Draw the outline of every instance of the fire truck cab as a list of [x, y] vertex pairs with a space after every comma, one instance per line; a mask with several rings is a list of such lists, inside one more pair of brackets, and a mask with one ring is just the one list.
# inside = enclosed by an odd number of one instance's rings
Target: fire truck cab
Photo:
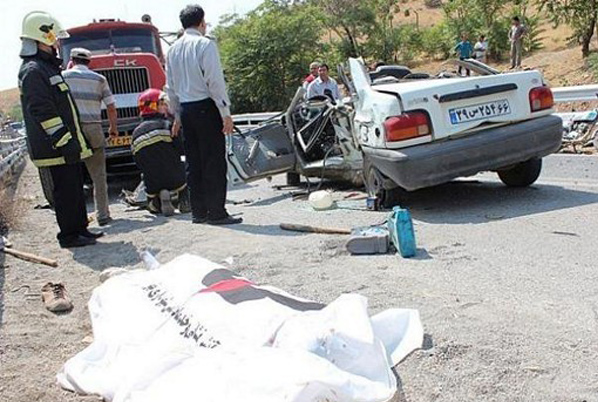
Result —
[[104, 19], [82, 26], [69, 29], [70, 37], [60, 41], [60, 51], [67, 69], [71, 48], [82, 47], [91, 51], [93, 56], [89, 68], [105, 76], [115, 97], [118, 116], [119, 137], [108, 139], [108, 124], [105, 106], [103, 106], [102, 117], [105, 134], [108, 140], [106, 151], [108, 173], [113, 175], [129, 173], [136, 170], [130, 149], [132, 132], [140, 121], [137, 100], [139, 94], [149, 88], [163, 89], [165, 82], [165, 73], [164, 68], [165, 58], [158, 29], [151, 22], [149, 16], [144, 16], [141, 23], [133, 23], [110, 19]]

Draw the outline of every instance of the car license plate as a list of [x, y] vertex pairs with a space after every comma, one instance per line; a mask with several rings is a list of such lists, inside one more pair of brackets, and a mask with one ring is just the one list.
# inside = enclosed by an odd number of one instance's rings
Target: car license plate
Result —
[[450, 120], [452, 124], [458, 124], [480, 120], [488, 119], [488, 118], [510, 114], [511, 112], [510, 106], [508, 100], [504, 99], [502, 100], [489, 102], [475, 105], [449, 109]]
[[107, 140], [107, 146], [110, 147], [116, 147], [129, 146], [131, 145], [132, 137], [128, 135], [123, 136], [113, 137], [108, 137]]

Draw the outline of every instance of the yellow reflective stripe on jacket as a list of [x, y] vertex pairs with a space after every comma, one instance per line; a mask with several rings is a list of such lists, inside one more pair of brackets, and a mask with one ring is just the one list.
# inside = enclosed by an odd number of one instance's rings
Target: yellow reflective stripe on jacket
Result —
[[42, 159], [32, 159], [33, 165], [39, 168], [40, 167], [49, 167], [53, 166], [64, 165], [66, 162], [64, 158], [65, 157], [56, 157], [58, 158]]
[[76, 109], [70, 93], [66, 93], [70, 104], [74, 122], [76, 127], [77, 133], [77, 137], [79, 141], [82, 150], [81, 153], [81, 160], [89, 157], [93, 154], [92, 149], [88, 148], [87, 143], [82, 133], [78, 118], [77, 109]]
[[72, 138], [72, 136], [70, 132], [68, 132], [56, 143], [56, 147], [61, 147], [67, 144]]
[[49, 119], [42, 122], [41, 123], [43, 129], [46, 130], [47, 130], [56, 126], [62, 125], [63, 123], [61, 118], [59, 117], [56, 117]]
[[159, 142], [164, 142], [171, 143], [172, 139], [170, 135], [163, 134], [161, 135], [156, 135], [149, 138], [150, 139], [143, 140], [133, 144], [133, 154], [137, 153], [142, 149], [148, 146], [155, 144]]

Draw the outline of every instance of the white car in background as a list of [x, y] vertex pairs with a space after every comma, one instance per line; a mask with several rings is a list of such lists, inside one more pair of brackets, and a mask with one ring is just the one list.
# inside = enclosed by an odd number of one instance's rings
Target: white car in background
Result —
[[[444, 183], [458, 177], [474, 175], [482, 171], [496, 171], [506, 186], [528, 186], [535, 182], [541, 171], [541, 158], [558, 150], [562, 140], [562, 120], [553, 115], [553, 96], [539, 71], [528, 71], [463, 78], [445, 74], [434, 77], [423, 74], [411, 74], [407, 68], [386, 66], [376, 73], [369, 73], [360, 59], [349, 59], [350, 78], [339, 68], [340, 77], [350, 92], [350, 96], [336, 104], [326, 97], [304, 100], [304, 90], [299, 89], [285, 115], [248, 130], [242, 131], [228, 139], [229, 180], [234, 184], [252, 181], [277, 174], [290, 172], [310, 177], [350, 180], [357, 183], [363, 180], [370, 195], [378, 197], [382, 205], [393, 206], [400, 191], [411, 191]], [[475, 63], [482, 74], [486, 73], [481, 63]]]

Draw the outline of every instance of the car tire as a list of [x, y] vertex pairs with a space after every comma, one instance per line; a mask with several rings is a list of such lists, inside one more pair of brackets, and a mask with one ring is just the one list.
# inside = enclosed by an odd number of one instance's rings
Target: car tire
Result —
[[54, 185], [51, 173], [49, 168], [39, 168], [39, 175], [42, 188], [44, 196], [51, 207], [55, 206], [54, 205], [54, 200], [53, 195]]
[[500, 180], [506, 185], [510, 187], [527, 187], [534, 183], [538, 178], [541, 172], [542, 164], [542, 160], [539, 158], [534, 158], [516, 165], [508, 169], [500, 170], [497, 171]]
[[397, 186], [395, 187], [391, 187], [392, 182], [381, 173], [364, 154], [364, 169], [363, 174], [366, 191], [369, 197], [375, 197], [379, 200], [379, 204], [381, 207], [389, 209], [399, 204], [405, 193], [403, 189]]
[[294, 172], [290, 172], [286, 174], [286, 184], [289, 186], [296, 186], [300, 185], [301, 181], [301, 177], [300, 174]]

